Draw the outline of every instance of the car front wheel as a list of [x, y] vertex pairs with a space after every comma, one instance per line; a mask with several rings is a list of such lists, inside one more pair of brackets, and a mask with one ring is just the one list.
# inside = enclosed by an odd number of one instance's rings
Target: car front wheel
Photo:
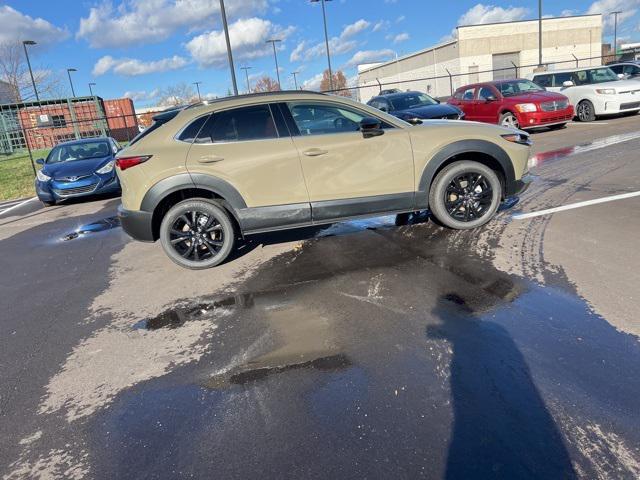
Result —
[[214, 201], [199, 198], [185, 200], [173, 206], [165, 215], [160, 226], [160, 239], [162, 247], [171, 260], [182, 267], [195, 270], [210, 268], [218, 265], [224, 261], [232, 251], [235, 240], [234, 226], [225, 209]]
[[595, 110], [593, 104], [588, 100], [583, 100], [578, 104], [577, 109], [577, 113], [578, 119], [582, 122], [590, 122], [596, 120]]
[[440, 223], [450, 228], [457, 229], [469, 229], [481, 226], [488, 222], [495, 214], [499, 206], [502, 195], [502, 188], [499, 178], [493, 170], [482, 164], [472, 161], [459, 161], [449, 165], [439, 172], [432, 184], [429, 196], [429, 206], [432, 213]]
[[510, 128], [519, 129], [520, 127], [519, 122], [517, 118], [513, 113], [509, 112], [504, 112], [500, 117], [499, 121], [500, 125], [506, 127]]

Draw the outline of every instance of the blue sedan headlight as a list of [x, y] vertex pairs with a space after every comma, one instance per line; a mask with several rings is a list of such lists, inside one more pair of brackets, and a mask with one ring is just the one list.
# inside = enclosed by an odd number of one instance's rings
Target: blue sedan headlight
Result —
[[96, 171], [96, 173], [101, 174], [105, 174], [109, 173], [114, 170], [115, 160], [112, 160]]
[[42, 182], [46, 182], [52, 179], [51, 178], [51, 177], [43, 173], [42, 170], [38, 170], [36, 175], [38, 180]]

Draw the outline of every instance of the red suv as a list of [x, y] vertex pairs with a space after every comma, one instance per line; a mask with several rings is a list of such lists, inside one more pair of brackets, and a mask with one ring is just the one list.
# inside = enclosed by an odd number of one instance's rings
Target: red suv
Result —
[[461, 109], [465, 114], [465, 119], [489, 123], [497, 123], [504, 126], [518, 128], [523, 130], [542, 127], [556, 129], [564, 127], [574, 117], [574, 109], [567, 97], [561, 94], [547, 91], [543, 88], [526, 79], [517, 79], [482, 83], [465, 86], [458, 89], [448, 103]]

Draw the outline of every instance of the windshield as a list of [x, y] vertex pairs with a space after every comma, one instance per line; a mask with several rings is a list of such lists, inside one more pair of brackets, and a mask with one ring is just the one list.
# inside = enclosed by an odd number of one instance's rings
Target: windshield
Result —
[[103, 140], [99, 141], [76, 144], [61, 145], [57, 146], [52, 150], [47, 158], [46, 163], [48, 164], [87, 159], [104, 157], [110, 155], [112, 152], [108, 142]]
[[544, 91], [544, 89], [532, 82], [528, 80], [517, 80], [515, 81], [503, 82], [497, 85], [501, 93], [504, 97], [508, 97], [517, 95]]
[[616, 73], [606, 66], [601, 68], [591, 69], [582, 71], [578, 71], [574, 74], [576, 79], [575, 84], [578, 85], [592, 84], [610, 82], [619, 80]]
[[404, 110], [418, 107], [438, 104], [439, 103], [428, 95], [420, 93], [408, 93], [402, 95], [394, 96], [388, 99], [392, 105], [394, 110]]

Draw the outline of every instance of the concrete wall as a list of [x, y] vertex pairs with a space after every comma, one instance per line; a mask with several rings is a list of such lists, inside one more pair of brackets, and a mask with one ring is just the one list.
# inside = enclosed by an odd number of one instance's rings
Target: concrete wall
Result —
[[[366, 102], [380, 91], [376, 78], [388, 88], [412, 89], [427, 92], [436, 97], [450, 96], [450, 83], [446, 69], [454, 75], [453, 80], [453, 90], [474, 80], [468, 76], [471, 67], [477, 67], [479, 81], [493, 80], [493, 72], [485, 72], [493, 69], [493, 54], [518, 53], [518, 66], [538, 64], [538, 21], [528, 21], [458, 27], [458, 40], [446, 43], [375, 66], [361, 69], [358, 75], [361, 101]], [[566, 62], [549, 68], [569, 68], [576, 65], [572, 54], [579, 58], [599, 56], [601, 52], [602, 15], [553, 18], [543, 19], [543, 62]], [[579, 66], [600, 65], [599, 59], [580, 61]], [[532, 72], [534, 67], [524, 67], [518, 70], [519, 77], [523, 77]], [[428, 78], [442, 75], [441, 79], [412, 81], [419, 78]]]

